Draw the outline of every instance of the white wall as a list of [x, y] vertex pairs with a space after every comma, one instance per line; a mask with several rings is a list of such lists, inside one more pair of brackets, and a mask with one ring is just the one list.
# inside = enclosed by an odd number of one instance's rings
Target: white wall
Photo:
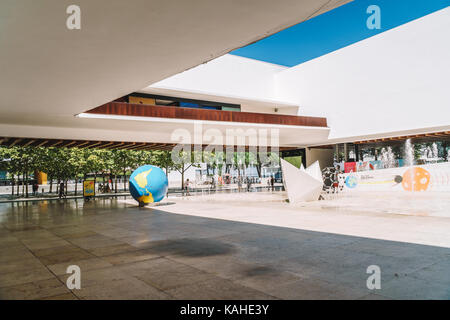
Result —
[[281, 72], [276, 75], [277, 98], [299, 105], [299, 115], [326, 116], [331, 130], [329, 139], [436, 126], [445, 126], [450, 124], [450, 38], [448, 34], [450, 27], [450, 8], [446, 8], [414, 21], [326, 55]]
[[[429, 130], [433, 127], [450, 127], [450, 78], [450, 38], [447, 33], [450, 28], [450, 7], [416, 20], [297, 66], [290, 68], [232, 55], [225, 55], [207, 63], [161, 81], [147, 88], [147, 90], [164, 90], [188, 94], [190, 98], [229, 97], [235, 103], [241, 103], [242, 111], [274, 113], [280, 102], [279, 113], [326, 117], [331, 130], [328, 139], [349, 140], [353, 137], [361, 138], [370, 135], [380, 136], [407, 130], [409, 135]], [[327, 144], [326, 138], [318, 143]]]
[[247, 105], [243, 104], [241, 107], [241, 111], [245, 112], [264, 113], [275, 113], [285, 115], [297, 115], [300, 108], [296, 107], [288, 107], [276, 108], [277, 111], [275, 111], [275, 107], [271, 106], [272, 107], [266, 107], [258, 105]]
[[287, 69], [286, 67], [228, 54], [196, 67], [151, 85], [149, 88], [158, 88], [222, 96], [234, 97], [246, 99], [267, 100], [272, 100], [276, 99], [274, 81], [274, 75], [278, 72]]

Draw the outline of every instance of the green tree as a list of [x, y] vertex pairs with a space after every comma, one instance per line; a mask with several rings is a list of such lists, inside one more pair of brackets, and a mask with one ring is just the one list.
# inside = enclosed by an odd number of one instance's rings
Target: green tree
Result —
[[154, 163], [155, 165], [159, 167], [164, 168], [166, 175], [168, 177], [168, 173], [174, 169], [175, 169], [175, 165], [173, 161], [171, 156], [171, 152], [167, 150], [163, 150], [159, 151], [154, 151], [153, 155]]
[[99, 151], [101, 151], [102, 150], [87, 149], [83, 149], [83, 156], [86, 162], [86, 170], [84, 174], [85, 176], [88, 174], [93, 174], [94, 176], [94, 189], [97, 183], [97, 176], [101, 171], [104, 167], [104, 163]]
[[191, 167], [198, 167], [201, 165], [197, 162], [196, 162], [199, 158], [196, 152], [187, 152], [183, 151], [175, 152], [177, 151], [172, 151], [171, 155], [173, 156], [172, 161], [174, 157], [178, 160], [174, 162], [173, 168], [178, 171], [181, 175], [181, 187], [183, 191], [185, 187], [185, 185], [184, 176], [186, 171]]
[[[20, 165], [20, 158], [17, 147], [8, 148], [6, 147], [0, 147], [0, 170], [8, 172], [11, 177], [11, 196], [14, 196], [15, 186], [15, 180], [16, 174], [18, 175], [19, 170], [21, 166]], [[19, 193], [18, 188], [17, 190], [17, 196]], [[20, 178], [17, 175], [17, 180]], [[17, 181], [17, 186], [20, 184]]]
[[51, 148], [42, 148], [41, 159], [40, 164], [41, 166], [40, 171], [47, 173], [48, 180], [50, 184], [49, 189], [49, 193], [53, 193], [53, 183], [54, 179], [57, 179], [59, 173], [60, 161], [59, 152], [57, 148], [49, 147]]
[[74, 191], [75, 197], [77, 194], [78, 180], [80, 176], [80, 175], [84, 175], [89, 172], [88, 171], [87, 162], [82, 150], [81, 150], [77, 148], [73, 148], [73, 149], [68, 150], [68, 170], [70, 174], [70, 176], [74, 177], [75, 181], [75, 186]]

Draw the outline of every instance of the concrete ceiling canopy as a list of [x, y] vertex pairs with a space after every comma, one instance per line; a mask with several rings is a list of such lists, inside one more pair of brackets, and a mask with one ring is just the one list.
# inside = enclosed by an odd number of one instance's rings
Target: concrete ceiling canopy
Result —
[[[0, 7], [0, 123], [15, 126], [25, 126], [20, 131], [32, 129], [41, 136], [54, 134], [55, 128], [82, 128], [94, 138], [102, 140], [101, 131], [110, 129], [111, 123], [90, 119], [76, 119], [75, 115], [145, 87], [153, 83], [208, 61], [233, 50], [350, 1], [330, 0], [241, 0], [237, 1], [209, 0], [182, 1], [154, 0], [79, 0], [75, 2], [81, 8], [81, 30], [69, 30], [66, 25], [68, 6], [75, 3], [67, 0], [2, 0]], [[12, 136], [7, 126], [0, 126], [0, 135]]]

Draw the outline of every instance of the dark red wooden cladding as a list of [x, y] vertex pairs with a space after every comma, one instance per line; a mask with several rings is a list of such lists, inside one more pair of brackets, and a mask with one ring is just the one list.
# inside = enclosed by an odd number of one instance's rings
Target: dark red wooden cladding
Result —
[[196, 120], [233, 122], [287, 125], [300, 126], [327, 127], [327, 122], [326, 118], [285, 115], [277, 114], [257, 113], [230, 111], [225, 111], [189, 108], [166, 106], [161, 106], [134, 104], [119, 102], [111, 102], [85, 112], [87, 113], [113, 115], [130, 116], [155, 117], [166, 118]]

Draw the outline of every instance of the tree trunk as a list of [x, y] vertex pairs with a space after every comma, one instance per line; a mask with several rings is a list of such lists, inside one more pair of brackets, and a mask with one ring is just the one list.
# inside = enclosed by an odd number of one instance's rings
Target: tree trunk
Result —
[[117, 176], [118, 175], [114, 174], [114, 185], [115, 193], [117, 193], [118, 192], [117, 187]]
[[14, 194], [14, 189], [15, 185], [14, 174], [12, 174], [11, 177], [11, 188], [12, 192], [11, 195], [13, 198]]
[[124, 187], [124, 191], [126, 191], [126, 170], [124, 167], [123, 173], [123, 177], [124, 181], [123, 180]]
[[[30, 197], [29, 196], [28, 185], [29, 180], [28, 182], [28, 172], [26, 169], [25, 183], [26, 181], [25, 185], [26, 191], [26, 198]], [[27, 170], [27, 167], [26, 168]]]
[[66, 179], [65, 182], [65, 193], [67, 196], [68, 192], [68, 179]]
[[49, 193], [52, 193], [53, 185], [53, 179], [50, 177], [49, 176], [50, 180], [49, 178], [50, 182]]
[[25, 195], [25, 173], [23, 173], [22, 176], [22, 197], [26, 196]]
[[95, 194], [95, 190], [96, 182], [97, 175], [95, 172], [94, 175], [94, 192]]
[[261, 178], [261, 165], [259, 162], [256, 166], [258, 177]]
[[20, 191], [19, 187], [20, 189], [19, 185], [20, 187], [20, 177], [18, 173], [17, 178], [17, 186], [16, 193], [18, 197], [19, 195]]
[[184, 164], [183, 167], [181, 171], [181, 179], [182, 181], [181, 186], [184, 193]]
[[77, 177], [75, 177], [75, 191], [74, 189], [75, 193], [75, 196], [77, 196]]

